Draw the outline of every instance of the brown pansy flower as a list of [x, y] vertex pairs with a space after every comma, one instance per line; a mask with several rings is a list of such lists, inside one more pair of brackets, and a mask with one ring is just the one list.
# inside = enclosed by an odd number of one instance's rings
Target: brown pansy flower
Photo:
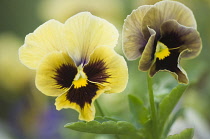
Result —
[[134, 60], [141, 57], [139, 64], [139, 69], [143, 71], [149, 71], [149, 75], [152, 77], [159, 71], [167, 71], [171, 73], [177, 79], [179, 83], [188, 84], [188, 78], [186, 73], [180, 65], [181, 58], [191, 58], [195, 57], [200, 53], [202, 46], [201, 38], [197, 30], [196, 31], [197, 25], [194, 16], [192, 12], [189, 8], [182, 4], [178, 2], [174, 1], [161, 1], [153, 5], [147, 5], [141, 6], [137, 9], [132, 12], [126, 19], [123, 28], [123, 49], [126, 57], [130, 60]]

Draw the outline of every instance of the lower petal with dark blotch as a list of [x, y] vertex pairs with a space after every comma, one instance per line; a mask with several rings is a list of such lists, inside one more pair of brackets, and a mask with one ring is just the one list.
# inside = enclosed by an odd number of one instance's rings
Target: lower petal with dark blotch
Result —
[[169, 20], [165, 22], [164, 22], [161, 27], [161, 37], [158, 41], [159, 43], [164, 45], [168, 51], [168, 55], [163, 55], [163, 58], [157, 57], [156, 56], [155, 61], [150, 69], [150, 76], [152, 76], [157, 72], [161, 70], [170, 71], [179, 82], [179, 83], [183, 83], [187, 84], [188, 80], [186, 72], [181, 68], [180, 63], [181, 58], [191, 58], [196, 56], [199, 54], [202, 47], [201, 40], [199, 34], [194, 28], [181, 25], [176, 21], [174, 20]]
[[150, 69], [149, 73], [151, 77], [155, 75], [158, 71], [168, 71], [173, 74], [173, 76], [177, 79], [179, 83], [182, 83], [187, 84], [188, 82], [188, 78], [186, 73], [181, 67], [179, 64], [180, 56], [178, 55], [180, 55], [178, 51], [179, 50], [173, 50], [170, 55], [162, 60], [156, 59], [154, 63]]
[[72, 86], [69, 90], [58, 97], [56, 99], [55, 106], [56, 104], [56, 109], [59, 110], [65, 108], [71, 108], [77, 110], [79, 113], [79, 119], [81, 120], [90, 121], [94, 119], [95, 113], [95, 108], [93, 104], [94, 100], [100, 96], [100, 94], [104, 92], [106, 90], [100, 85], [99, 85], [92, 83], [88, 82], [88, 83], [86, 86], [78, 88], [74, 88], [74, 86]]

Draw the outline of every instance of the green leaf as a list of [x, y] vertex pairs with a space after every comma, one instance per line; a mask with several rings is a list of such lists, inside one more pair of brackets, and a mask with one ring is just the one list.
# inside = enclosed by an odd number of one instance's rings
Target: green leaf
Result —
[[116, 122], [120, 120], [116, 119], [115, 119], [111, 117], [105, 116], [104, 117], [100, 116], [96, 116], [95, 119], [95, 121], [97, 121], [101, 123], [103, 122], [110, 121], [116, 121]]
[[152, 121], [150, 118], [144, 125], [144, 127], [139, 130], [139, 134], [145, 139], [153, 139], [153, 134], [151, 133], [153, 129], [153, 126]]
[[170, 117], [169, 118], [169, 119], [165, 125], [163, 135], [162, 133], [162, 138], [165, 139], [167, 136], [169, 132], [171, 127], [178, 117], [179, 117], [183, 116], [184, 110], [184, 108], [182, 108], [178, 110], [175, 114]]
[[168, 139], [192, 139], [194, 134], [194, 129], [190, 128], [184, 130], [179, 134], [171, 135], [166, 138]]
[[163, 134], [162, 133], [163, 129], [166, 122], [170, 114], [178, 102], [184, 92], [187, 87], [186, 85], [179, 85], [173, 89], [161, 102], [159, 105], [159, 111], [158, 115], [159, 121], [158, 127], [159, 133]]
[[142, 101], [138, 98], [137, 97], [132, 95], [128, 95], [129, 103], [130, 110], [132, 114], [132, 117], [133, 121], [137, 122], [141, 125], [145, 124], [148, 120], [149, 118], [149, 114], [148, 109], [144, 106]]
[[124, 121], [116, 121], [110, 120], [106, 121], [105, 119], [103, 120], [99, 120], [103, 122], [96, 121], [94, 120], [95, 121], [86, 122], [82, 121], [69, 123], [65, 125], [66, 128], [70, 128], [70, 129], [82, 132], [94, 133], [99, 134], [113, 134], [130, 135], [136, 135], [137, 131], [137, 130], [131, 123]]

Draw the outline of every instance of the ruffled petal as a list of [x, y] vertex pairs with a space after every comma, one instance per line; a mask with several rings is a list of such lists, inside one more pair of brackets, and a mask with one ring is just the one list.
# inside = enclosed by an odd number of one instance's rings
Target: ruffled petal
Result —
[[166, 57], [164, 60], [160, 60], [156, 59], [156, 60], [152, 66], [151, 67], [149, 71], [149, 74], [152, 78], [157, 72], [162, 71], [166, 71], [171, 73], [178, 82], [184, 84], [188, 84], [189, 80], [188, 79], [187, 74], [183, 68], [181, 67], [179, 63], [180, 63], [180, 52], [179, 54], [178, 50], [173, 50], [173, 51], [170, 56]]
[[199, 34], [194, 28], [181, 25], [176, 21], [174, 20], [168, 20], [162, 24], [160, 31], [161, 37], [159, 41], [168, 47], [168, 48], [170, 52], [169, 56], [168, 56], [161, 60], [157, 59], [156, 59], [149, 72], [150, 76], [154, 76], [158, 71], [167, 71], [171, 73], [177, 79], [179, 83], [182, 83], [187, 84], [188, 82], [188, 78], [186, 72], [182, 68], [180, 65], [180, 59], [183, 57], [187, 58], [191, 58], [197, 56], [200, 52], [202, 47], [201, 40]]
[[159, 1], [161, 2], [157, 2], [153, 7], [152, 6], [149, 10], [145, 15], [142, 22], [142, 30], [144, 35], [146, 39], [149, 38], [150, 34], [149, 33], [147, 27], [148, 26], [156, 31], [158, 38], [160, 34], [160, 28], [162, 23], [170, 19], [174, 19], [175, 20], [180, 24], [188, 27], [192, 27], [196, 29], [197, 26], [196, 21], [193, 14], [191, 10], [183, 4], [175, 1]]
[[148, 26], [148, 30], [149, 30], [151, 35], [146, 45], [141, 58], [139, 62], [139, 69], [143, 71], [145, 71], [149, 70], [149, 69], [154, 61], [154, 59], [155, 45], [157, 44], [156, 37], [156, 33], [152, 28], [151, 30]]
[[60, 95], [65, 92], [71, 87], [73, 79], [77, 73], [77, 69], [73, 61], [68, 55], [67, 53], [59, 52], [55, 52], [48, 54], [41, 62], [37, 69], [35, 84], [36, 82], [36, 86], [40, 91], [46, 95], [51, 96], [56, 96]]
[[96, 49], [95, 49], [94, 53], [91, 55], [89, 63], [84, 67], [84, 72], [85, 72], [87, 76], [89, 81], [96, 83], [98, 83], [108, 88], [111, 88], [105, 93], [117, 93], [122, 92], [125, 88], [127, 84], [128, 78], [128, 70], [127, 65], [123, 57], [119, 55], [110, 47], [100, 47]]
[[68, 44], [66, 44], [68, 51], [69, 55], [72, 57], [76, 64], [78, 66], [82, 64], [84, 65], [88, 63], [90, 55], [94, 50], [96, 48], [100, 46], [114, 47], [117, 43], [119, 34], [118, 33], [117, 29], [110, 23], [105, 20], [95, 16], [88, 12], [82, 12], [70, 18], [65, 22], [65, 31], [67, 38]]
[[50, 20], [45, 23], [37, 28], [34, 32], [27, 35], [25, 39], [24, 45], [19, 49], [19, 57], [22, 63], [28, 67], [34, 69], [36, 69], [43, 57], [47, 55], [48, 53], [56, 51], [66, 51], [64, 47], [64, 42], [66, 41], [63, 35], [63, 24], [55, 20]]
[[60, 110], [64, 108], [70, 108], [75, 109], [78, 113], [79, 111], [79, 119], [81, 120], [90, 121], [94, 120], [95, 114], [95, 108], [93, 104], [96, 98], [97, 99], [105, 90], [100, 87], [101, 86], [93, 83], [91, 83], [89, 82], [87, 86], [79, 88], [75, 88], [71, 87], [71, 89], [65, 93], [56, 98], [56, 103], [55, 101], [56, 109], [59, 110]]
[[177, 21], [173, 20], [169, 20], [169, 21], [163, 23], [161, 27], [161, 36], [162, 36], [160, 40], [162, 42], [170, 48], [179, 48], [179, 52], [181, 53], [181, 58], [192, 58], [198, 56], [202, 48], [202, 44], [200, 36], [197, 30], [191, 27], [187, 27], [179, 24]]
[[151, 7], [151, 5], [143, 5], [145, 6], [141, 6], [137, 9], [132, 11], [132, 13], [126, 17], [123, 27], [123, 50], [126, 57], [130, 60], [134, 60], [141, 56], [142, 53], [147, 42], [147, 40], [145, 40], [142, 31], [142, 22], [143, 18], [146, 13]]

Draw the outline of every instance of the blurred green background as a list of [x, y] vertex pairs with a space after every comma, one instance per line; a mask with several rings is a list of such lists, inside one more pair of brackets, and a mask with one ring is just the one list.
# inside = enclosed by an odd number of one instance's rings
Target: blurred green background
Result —
[[[124, 19], [130, 14], [132, 10], [144, 4], [154, 4], [157, 0], [17, 0], [0, 0], [0, 139], [44, 139], [48, 138], [53, 139], [113, 139], [114, 135], [97, 135], [89, 133], [82, 133], [64, 128], [63, 126], [69, 122], [76, 122], [79, 114], [73, 110], [69, 109], [58, 111], [55, 110], [54, 102], [55, 98], [46, 96], [37, 90], [34, 83], [35, 75], [35, 71], [29, 69], [20, 63], [18, 57], [18, 48], [24, 43], [24, 39], [27, 34], [32, 32], [40, 25], [50, 19], [54, 19], [63, 22], [73, 15], [81, 11], [89, 11], [94, 15], [98, 16], [107, 20], [116, 26], [121, 34]], [[187, 6], [191, 8], [197, 21], [198, 27], [203, 43], [203, 49], [199, 57], [191, 60], [182, 60], [182, 65], [188, 74], [190, 81], [190, 85], [176, 108], [185, 108], [183, 115], [176, 122], [172, 128], [171, 134], [177, 133], [187, 127], [191, 127], [195, 128], [195, 135], [194, 139], [206, 139], [210, 138], [210, 72], [209, 51], [210, 53], [210, 27], [210, 0], [179, 0]], [[146, 84], [146, 73], [137, 71], [138, 61], [128, 61], [129, 75], [129, 83], [124, 93], [108, 95], [104, 94], [99, 99], [100, 104], [107, 116], [111, 116], [122, 120], [131, 121], [131, 115], [129, 111], [127, 96], [129, 94], [134, 94], [143, 100], [146, 106], [148, 102]], [[161, 72], [154, 76], [154, 84], [156, 101], [158, 101], [178, 83], [175, 80], [169, 73]], [[121, 35], [116, 50], [119, 54], [123, 55], [121, 48], [122, 44]]]

